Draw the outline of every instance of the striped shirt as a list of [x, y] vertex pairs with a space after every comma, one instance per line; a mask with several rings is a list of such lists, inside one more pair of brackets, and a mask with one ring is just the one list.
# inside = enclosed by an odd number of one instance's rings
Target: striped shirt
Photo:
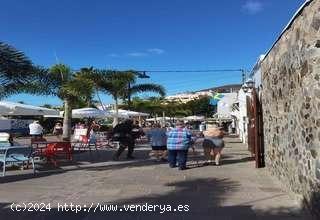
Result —
[[175, 128], [167, 132], [167, 149], [170, 150], [186, 150], [189, 148], [191, 141], [191, 133], [188, 129], [184, 128]]

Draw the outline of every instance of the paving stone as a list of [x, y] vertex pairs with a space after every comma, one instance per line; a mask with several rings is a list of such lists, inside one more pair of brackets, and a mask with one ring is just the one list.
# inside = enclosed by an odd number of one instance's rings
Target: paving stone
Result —
[[[111, 161], [112, 151], [103, 149], [99, 152], [100, 158], [97, 162], [89, 160], [84, 152], [80, 159], [89, 163], [78, 163], [60, 167], [59, 171], [41, 172], [34, 176], [28, 171], [9, 171], [8, 176], [0, 179], [0, 219], [13, 220], [39, 219], [43, 220], [60, 219], [79, 219], [83, 220], [98, 219], [194, 219], [306, 219], [310, 218], [299, 209], [299, 204], [295, 202], [294, 197], [287, 193], [275, 179], [271, 177], [265, 169], [255, 169], [253, 161], [243, 159], [249, 157], [246, 146], [240, 143], [231, 143], [235, 140], [226, 138], [226, 146], [221, 166], [201, 166], [183, 171], [169, 168], [167, 164], [153, 162], [148, 159], [149, 147], [145, 146], [137, 146], [135, 154], [139, 159], [131, 161], [122, 160], [117, 162]], [[189, 212], [165, 212], [161, 214], [159, 209], [155, 212], [88, 212], [75, 213], [69, 212], [58, 212], [57, 203], [87, 204], [87, 208], [91, 203], [98, 204], [117, 204], [120, 208], [124, 205], [144, 204], [155, 205], [169, 205], [175, 208], [179, 205], [189, 205]], [[10, 203], [18, 201], [51, 203], [53, 208], [50, 212], [17, 213], [10, 211]]]

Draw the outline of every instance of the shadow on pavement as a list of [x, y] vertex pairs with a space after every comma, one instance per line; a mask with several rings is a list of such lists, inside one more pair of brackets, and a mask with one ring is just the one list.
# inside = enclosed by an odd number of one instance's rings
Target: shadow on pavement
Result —
[[[56, 207], [51, 209], [51, 211], [39, 212], [13, 212], [10, 208], [11, 204], [7, 203], [0, 204], [0, 213], [1, 219], [11, 220], [26, 220], [30, 219], [53, 220], [57, 219], [62, 220], [71, 220], [75, 219], [86, 220], [94, 219], [98, 220], [107, 219], [163, 219], [167, 220], [188, 219], [206, 219], [229, 220], [233, 219], [244, 220], [252, 219], [273, 220], [295, 220], [308, 219], [302, 217], [299, 210], [292, 210], [280, 207], [275, 209], [261, 210], [256, 210], [250, 205], [246, 204], [242, 205], [228, 206], [222, 205], [228, 196], [239, 189], [240, 184], [228, 179], [203, 178], [170, 183], [165, 186], [172, 187], [172, 191], [166, 194], [153, 194], [121, 200], [113, 200], [107, 197], [105, 202], [100, 202], [100, 204], [94, 213], [92, 208], [88, 213], [88, 209], [79, 213], [62, 211]], [[101, 211], [107, 207], [110, 208], [113, 204], [113, 209], [118, 211]]]
[[[95, 150], [82, 152], [80, 151], [76, 152], [73, 156], [73, 161], [59, 161], [57, 168], [49, 164], [41, 165], [37, 164], [37, 171], [38, 171], [35, 175], [30, 172], [26, 173], [19, 173], [19, 171], [16, 171], [16, 175], [9, 175], [0, 179], [0, 183], [6, 183], [27, 180], [27, 179], [40, 178], [52, 175], [55, 175], [67, 172], [79, 170], [98, 171], [114, 170], [121, 169], [129, 167], [133, 167], [152, 166], [159, 164], [163, 164], [163, 162], [156, 162], [149, 159], [149, 153], [151, 149], [137, 147], [134, 153], [136, 160], [128, 160], [124, 159], [126, 156], [126, 150], [122, 155], [122, 159], [116, 162], [112, 161], [112, 157], [115, 151], [114, 149], [102, 150]], [[196, 154], [190, 153], [188, 157], [188, 167], [192, 169], [197, 168], [203, 167], [205, 162], [203, 153], [200, 148], [200, 152], [198, 149]], [[221, 166], [229, 164], [240, 163], [251, 161], [251, 157], [244, 157], [244, 155], [240, 158], [236, 158], [232, 155], [223, 155], [221, 162]]]

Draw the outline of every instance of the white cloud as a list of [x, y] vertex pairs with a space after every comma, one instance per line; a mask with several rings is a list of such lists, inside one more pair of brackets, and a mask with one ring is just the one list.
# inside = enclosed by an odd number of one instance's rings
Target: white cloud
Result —
[[149, 54], [142, 52], [130, 52], [132, 53], [127, 53], [128, 56], [135, 57], [139, 57], [146, 56]]
[[108, 54], [109, 57], [111, 57], [115, 58], [120, 56], [121, 55], [114, 53]]
[[164, 53], [165, 51], [163, 49], [157, 48], [151, 48], [147, 50], [149, 53], [158, 54], [159, 55]]
[[263, 5], [260, 1], [248, 0], [250, 1], [246, 1], [246, 2], [243, 6], [242, 4], [242, 9], [249, 13], [250, 14], [257, 14], [259, 12], [263, 10]]
[[145, 57], [153, 55], [160, 55], [165, 53], [165, 50], [158, 48], [148, 48], [150, 49], [140, 50], [142, 51], [129, 52], [122, 54], [116, 53], [112, 53], [108, 54], [109, 57], [116, 58], [125, 56], [134, 57]]

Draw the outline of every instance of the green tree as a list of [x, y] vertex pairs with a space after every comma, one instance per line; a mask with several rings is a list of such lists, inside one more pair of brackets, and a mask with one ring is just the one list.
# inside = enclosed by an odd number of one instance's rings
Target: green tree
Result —
[[195, 100], [192, 100], [184, 104], [184, 109], [188, 109], [192, 115], [203, 115], [207, 117], [208, 117], [212, 114], [214, 110], [213, 106], [210, 105], [210, 98], [206, 96], [205, 96]]
[[112, 96], [115, 102], [114, 107], [115, 105], [115, 111], [116, 113], [114, 119], [114, 125], [118, 124], [118, 110], [119, 100], [120, 98], [125, 96], [127, 90], [126, 90], [128, 83], [134, 80], [134, 75], [130, 73], [124, 72], [115, 71], [107, 70], [101, 70], [97, 72], [99, 73], [97, 74], [93, 74], [92, 76], [94, 80], [95, 78], [96, 85], [98, 89]]
[[45, 95], [51, 95], [59, 97], [63, 102], [64, 107], [63, 132], [62, 136], [64, 140], [70, 140], [71, 134], [71, 128], [72, 108], [82, 102], [89, 99], [88, 97], [92, 97], [94, 90], [94, 86], [91, 80], [78, 75], [73, 72], [70, 67], [64, 64], [56, 64], [49, 69], [39, 68], [38, 77], [35, 77], [32, 83], [28, 85], [29, 88], [33, 93]]
[[0, 42], [0, 100], [13, 94], [23, 92], [27, 92], [27, 85], [32, 78], [35, 71], [35, 69], [30, 60], [26, 57], [24, 53], [7, 44]]
[[122, 94], [121, 98], [127, 105], [130, 110], [132, 104], [131, 97], [136, 94], [146, 92], [150, 92], [157, 93], [162, 97], [166, 95], [165, 89], [162, 85], [151, 83], [149, 83], [137, 84], [137, 80], [140, 78], [148, 78], [150, 77], [141, 72], [133, 70], [128, 70], [124, 71], [112, 71], [117, 74], [121, 74], [126, 75], [131, 79], [127, 80], [127, 84], [122, 90]]
[[127, 101], [128, 106], [130, 109], [131, 99], [131, 95], [142, 92], [156, 92], [161, 95], [165, 95], [165, 89], [161, 85], [155, 84], [136, 84], [137, 78], [137, 74], [133, 71], [127, 71], [105, 70], [94, 70], [89, 68], [82, 72], [84, 76], [92, 80], [95, 86], [98, 90], [108, 94], [112, 96], [115, 102], [114, 107], [115, 105], [115, 111], [116, 113], [114, 119], [114, 125], [118, 123], [118, 113], [119, 101], [121, 98], [124, 102]]

